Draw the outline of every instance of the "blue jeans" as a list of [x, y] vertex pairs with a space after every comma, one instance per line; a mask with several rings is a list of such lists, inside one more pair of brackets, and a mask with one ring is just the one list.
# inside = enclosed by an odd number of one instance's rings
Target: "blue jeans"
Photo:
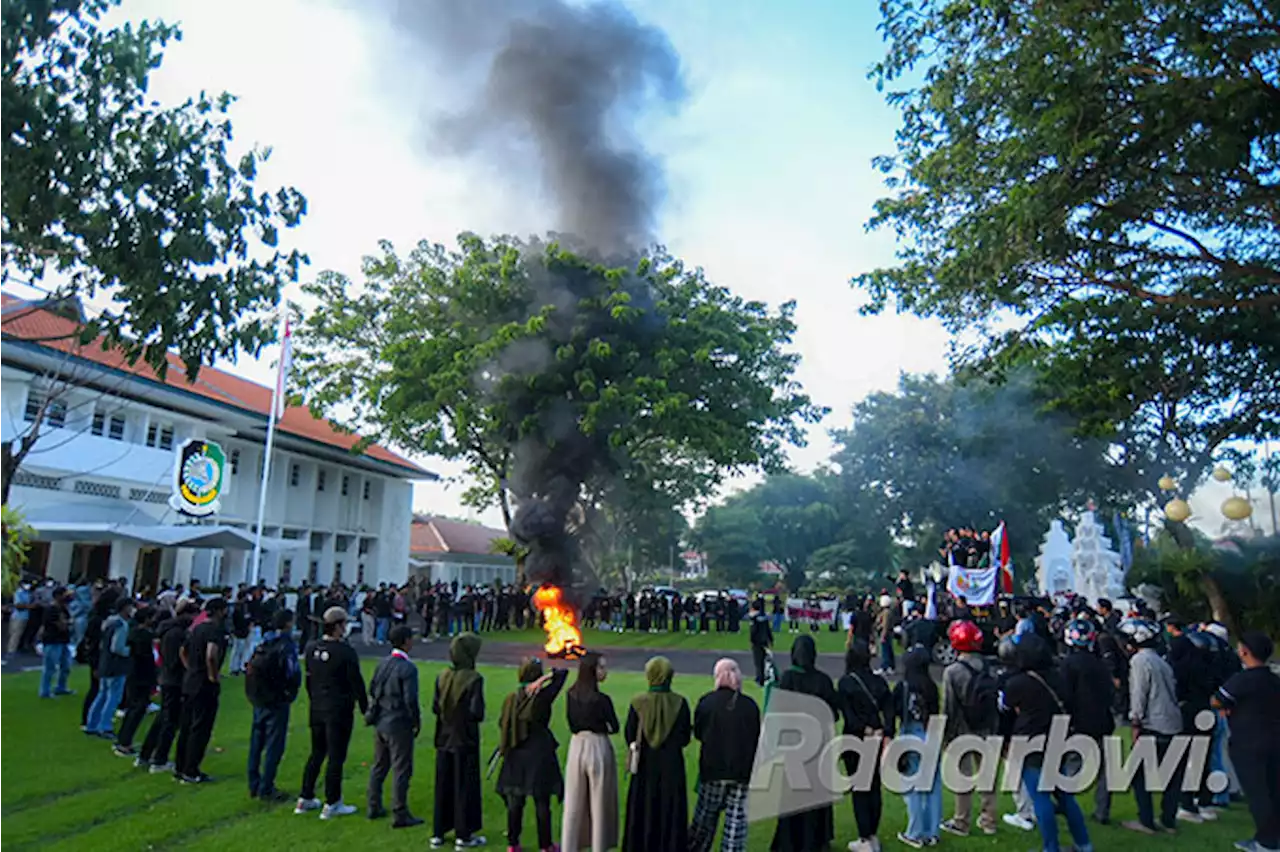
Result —
[[[1209, 755], [1209, 771], [1216, 771], [1227, 772], [1226, 756], [1227, 742], [1227, 722], [1225, 716], [1221, 713], [1216, 713], [1216, 724], [1212, 734], [1213, 739]], [[1216, 806], [1226, 806], [1230, 801], [1230, 795], [1228, 789], [1212, 795], [1212, 803]]]
[[[930, 789], [921, 791], [911, 791], [903, 794], [908, 812], [908, 823], [904, 833], [913, 839], [922, 840], [939, 837], [943, 804], [942, 785], [936, 771]], [[901, 734], [925, 739], [926, 728], [918, 723], [908, 723], [903, 726]], [[919, 753], [908, 753], [906, 760], [906, 773], [910, 775], [919, 769], [921, 759]]]
[[781, 632], [783, 624], [783, 613], [775, 613], [772, 617], [772, 631], [776, 634]]
[[87, 731], [91, 733], [114, 733], [114, 715], [122, 697], [126, 681], [126, 675], [100, 678], [98, 693], [90, 709], [86, 724]]
[[892, 638], [882, 639], [880, 644], [881, 656], [881, 668], [887, 671], [891, 671], [895, 669], [895, 659]]
[[390, 625], [390, 619], [381, 617], [376, 619], [376, 640], [380, 642], [387, 641]]
[[251, 796], [268, 795], [275, 790], [275, 780], [279, 764], [285, 750], [291, 706], [287, 703], [273, 706], [254, 707], [248, 761], [248, 781]]
[[[68, 690], [68, 680], [72, 663], [72, 657], [70, 646], [65, 644], [46, 644], [43, 649], [43, 667], [39, 695], [45, 698], [51, 697], [52, 694], [66, 694]], [[55, 675], [57, 679], [56, 690], [51, 689]]]
[[[1023, 764], [1021, 777], [1032, 803], [1041, 837], [1044, 852], [1059, 852], [1056, 816], [1057, 806], [1061, 806], [1076, 852], [1093, 852], [1084, 816], [1073, 795], [1057, 791], [1039, 791], [1041, 768]], [[1098, 783], [1104, 783], [1104, 779], [1100, 779]]]

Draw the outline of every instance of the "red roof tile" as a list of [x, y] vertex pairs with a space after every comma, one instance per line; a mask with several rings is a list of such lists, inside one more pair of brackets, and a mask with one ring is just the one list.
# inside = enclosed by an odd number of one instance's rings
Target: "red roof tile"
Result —
[[[0, 300], [4, 310], [3, 337], [32, 342], [44, 347], [62, 351], [106, 367], [128, 372], [139, 378], [189, 392], [267, 418], [270, 412], [272, 389], [212, 367], [203, 367], [194, 382], [187, 381], [184, 364], [174, 353], [168, 354], [169, 367], [162, 381], [153, 369], [141, 361], [131, 366], [119, 351], [105, 348], [98, 342], [82, 345], [73, 337], [79, 323], [59, 314], [5, 294]], [[314, 417], [306, 406], [289, 406], [277, 425], [281, 431], [349, 451], [361, 438], [357, 435], [343, 433], [326, 420]], [[415, 474], [430, 474], [424, 469], [380, 445], [371, 445], [363, 453], [369, 458], [395, 465]]]
[[414, 519], [411, 529], [411, 553], [457, 553], [479, 555], [494, 555], [491, 544], [495, 539], [507, 537], [506, 531], [463, 522], [434, 517]]

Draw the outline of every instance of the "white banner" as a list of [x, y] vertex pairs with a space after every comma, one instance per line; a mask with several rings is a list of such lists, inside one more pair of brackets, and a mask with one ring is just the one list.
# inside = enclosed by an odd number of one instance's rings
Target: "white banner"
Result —
[[953, 597], [964, 597], [968, 605], [989, 606], [995, 602], [999, 568], [967, 569], [951, 565], [947, 589]]
[[814, 620], [824, 624], [833, 621], [839, 602], [835, 600], [822, 600], [808, 601], [803, 599], [795, 600], [789, 599], [786, 603], [787, 620], [805, 621], [806, 622]]

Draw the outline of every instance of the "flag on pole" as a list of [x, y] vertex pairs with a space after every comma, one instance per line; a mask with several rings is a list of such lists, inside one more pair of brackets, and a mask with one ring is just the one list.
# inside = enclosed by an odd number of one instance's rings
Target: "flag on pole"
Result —
[[274, 395], [276, 402], [274, 416], [278, 419], [282, 418], [285, 412], [287, 395], [287, 379], [291, 364], [291, 330], [289, 320], [286, 315], [284, 322], [284, 328], [282, 338], [282, 347]]
[[1013, 576], [1009, 544], [1005, 522], [1001, 521], [991, 538], [991, 563], [999, 568], [1001, 591], [1006, 594], [1013, 594]]

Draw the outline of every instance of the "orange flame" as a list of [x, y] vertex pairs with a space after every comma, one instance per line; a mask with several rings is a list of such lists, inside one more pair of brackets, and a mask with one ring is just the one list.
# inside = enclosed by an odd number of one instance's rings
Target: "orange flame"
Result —
[[545, 648], [550, 655], [565, 655], [580, 652], [582, 647], [582, 635], [577, 622], [578, 618], [576, 609], [564, 602], [563, 591], [560, 587], [544, 585], [538, 589], [533, 598], [534, 604], [544, 614], [544, 627], [547, 637]]

